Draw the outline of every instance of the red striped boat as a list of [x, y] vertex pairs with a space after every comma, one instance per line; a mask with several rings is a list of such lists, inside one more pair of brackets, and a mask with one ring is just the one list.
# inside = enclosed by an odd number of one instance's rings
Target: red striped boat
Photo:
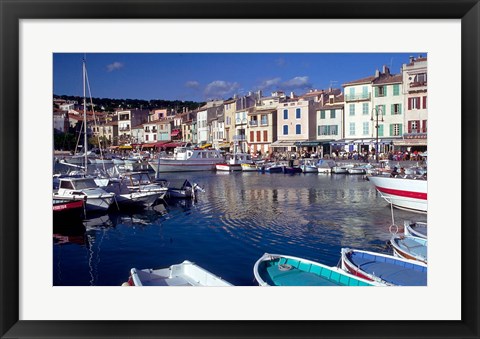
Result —
[[414, 178], [389, 177], [373, 175], [368, 177], [369, 181], [373, 184], [382, 197], [389, 203], [398, 208], [423, 213], [427, 213], [427, 180], [420, 178], [412, 179]]

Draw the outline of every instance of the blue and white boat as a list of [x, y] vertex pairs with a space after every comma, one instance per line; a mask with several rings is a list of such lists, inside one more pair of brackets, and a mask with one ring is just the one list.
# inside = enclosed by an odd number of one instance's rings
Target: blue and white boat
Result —
[[418, 261], [395, 257], [391, 255], [366, 251], [347, 248], [341, 248], [341, 268], [345, 271], [355, 276], [371, 281], [375, 281], [386, 285], [403, 286], [427, 286], [427, 265]]
[[394, 235], [390, 240], [393, 250], [395, 256], [413, 260], [416, 260], [427, 264], [427, 239], [423, 239], [418, 237], [406, 235], [404, 236], [398, 236]]
[[265, 253], [255, 264], [253, 269], [255, 278], [257, 282], [260, 286], [362, 286], [383, 285], [374, 281], [368, 281], [362, 278], [356, 277], [336, 267], [329, 267], [320, 263], [301, 258], [285, 255]]
[[406, 235], [410, 235], [425, 239], [427, 239], [427, 234], [428, 236], [427, 229], [427, 223], [423, 222], [418, 222], [404, 221], [404, 234]]

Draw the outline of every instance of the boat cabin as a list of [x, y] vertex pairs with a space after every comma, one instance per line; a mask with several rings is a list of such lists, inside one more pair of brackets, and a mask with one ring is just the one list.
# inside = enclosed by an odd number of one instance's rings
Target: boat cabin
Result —
[[59, 189], [74, 190], [94, 189], [98, 187], [93, 178], [77, 178], [67, 179], [61, 178], [60, 181], [59, 185]]
[[203, 159], [214, 158], [218, 159], [223, 157], [221, 151], [214, 149], [200, 149], [188, 147], [178, 147], [174, 149], [174, 159], [176, 160], [199, 159]]

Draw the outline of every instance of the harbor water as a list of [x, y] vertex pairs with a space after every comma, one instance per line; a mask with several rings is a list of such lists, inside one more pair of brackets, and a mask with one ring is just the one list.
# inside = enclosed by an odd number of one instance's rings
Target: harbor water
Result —
[[[256, 260], [266, 252], [301, 257], [331, 266], [338, 265], [342, 246], [385, 253], [392, 253], [387, 243], [391, 236], [392, 214], [390, 206], [378, 194], [371, 183], [361, 175], [297, 174], [293, 175], [250, 172], [190, 172], [186, 173], [165, 173], [162, 177], [187, 179], [203, 187], [204, 192], [197, 192], [195, 200], [168, 200], [148, 209], [133, 211], [113, 211], [106, 214], [87, 216], [86, 220], [53, 226], [53, 284], [59, 286], [118, 286], [127, 280], [131, 268], [164, 268], [188, 259], [233, 284], [242, 286], [255, 285], [253, 267]], [[402, 229], [404, 220], [426, 221], [426, 215], [393, 209], [394, 223]]]

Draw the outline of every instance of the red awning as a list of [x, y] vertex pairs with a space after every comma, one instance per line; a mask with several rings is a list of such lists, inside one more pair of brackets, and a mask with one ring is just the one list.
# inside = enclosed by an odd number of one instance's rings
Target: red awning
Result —
[[174, 130], [171, 132], [171, 136], [177, 136], [180, 132], [180, 130]]
[[172, 148], [184, 146], [187, 143], [183, 142], [172, 142], [170, 143], [169, 143], [161, 145], [161, 147], [168, 148]]
[[143, 145], [142, 143], [142, 148], [151, 148], [156, 146], [156, 143], [144, 143]]

